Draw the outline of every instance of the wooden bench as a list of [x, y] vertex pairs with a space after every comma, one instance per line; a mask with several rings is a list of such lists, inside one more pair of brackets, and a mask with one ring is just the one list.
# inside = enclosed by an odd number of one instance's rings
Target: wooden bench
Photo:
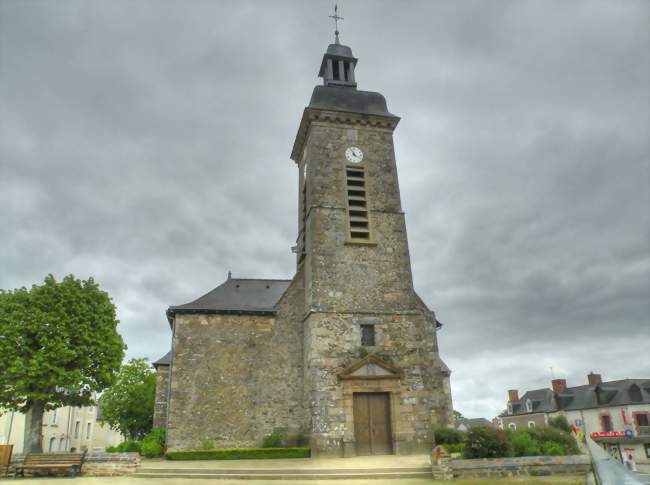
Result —
[[30, 453], [26, 455], [22, 464], [16, 465], [14, 472], [14, 478], [18, 476], [24, 476], [25, 471], [32, 471], [32, 473], [39, 471], [44, 471], [63, 472], [68, 471], [72, 477], [79, 475], [85, 458], [85, 452], [83, 453], [56, 453], [52, 454], [38, 453]]
[[13, 447], [13, 445], [0, 445], [0, 476], [4, 476], [6, 477], [11, 463], [11, 459]]

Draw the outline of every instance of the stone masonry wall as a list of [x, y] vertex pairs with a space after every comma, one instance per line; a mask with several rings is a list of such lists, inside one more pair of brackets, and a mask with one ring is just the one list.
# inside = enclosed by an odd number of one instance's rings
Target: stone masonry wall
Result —
[[163, 429], [166, 427], [167, 407], [167, 398], [169, 375], [169, 366], [165, 365], [159, 365], [156, 370], [156, 386], [155, 401], [153, 421], [153, 429]]
[[295, 442], [299, 440], [304, 427], [304, 411], [302, 399], [302, 342], [301, 319], [296, 316], [302, 312], [303, 289], [301, 276], [297, 275], [278, 305], [278, 315], [177, 314], [175, 318], [174, 354], [168, 413], [167, 446], [169, 450], [195, 449], [205, 440], [212, 440], [217, 447], [249, 447], [260, 446], [262, 437], [275, 431], [282, 432]]

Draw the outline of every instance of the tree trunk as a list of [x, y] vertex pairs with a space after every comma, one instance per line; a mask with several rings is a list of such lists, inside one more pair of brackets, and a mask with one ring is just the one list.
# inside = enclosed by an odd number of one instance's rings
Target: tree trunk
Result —
[[36, 401], [31, 406], [25, 417], [25, 423], [24, 438], [23, 453], [42, 453], [42, 443], [41, 436], [42, 422], [44, 410], [44, 402]]

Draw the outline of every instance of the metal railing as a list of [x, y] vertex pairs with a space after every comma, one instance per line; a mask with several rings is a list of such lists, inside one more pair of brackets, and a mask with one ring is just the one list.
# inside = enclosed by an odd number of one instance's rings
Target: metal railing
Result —
[[587, 445], [591, 456], [593, 472], [598, 485], [645, 485], [645, 483], [638, 478], [637, 474], [627, 469], [617, 460], [595, 443], [591, 438], [587, 437]]

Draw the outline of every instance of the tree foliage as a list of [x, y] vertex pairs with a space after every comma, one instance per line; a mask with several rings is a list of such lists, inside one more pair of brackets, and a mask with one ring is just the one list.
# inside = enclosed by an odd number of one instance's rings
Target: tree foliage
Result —
[[555, 428], [559, 429], [568, 433], [571, 433], [573, 427], [569, 423], [567, 419], [564, 415], [559, 415], [548, 419], [548, 425]]
[[464, 417], [461, 412], [457, 411], [458, 410], [453, 410], [453, 418], [456, 422], [456, 420], [464, 419]]
[[434, 437], [436, 445], [447, 444], [459, 444], [463, 442], [465, 438], [465, 434], [461, 431], [451, 428], [439, 428], [434, 431]]
[[40, 427], [44, 411], [63, 406], [85, 406], [94, 404], [93, 396], [112, 384], [123, 357], [125, 346], [117, 330], [116, 310], [108, 294], [100, 289], [93, 279], [80, 280], [71, 275], [58, 282], [49, 274], [42, 285], [34, 285], [31, 289], [21, 288], [11, 291], [0, 290], [0, 391], [0, 407], [29, 414], [26, 436], [26, 451], [40, 451]]
[[118, 374], [116, 383], [108, 389], [101, 397], [102, 418], [112, 427], [131, 439], [136, 440], [141, 439], [152, 430], [155, 398], [155, 387], [156, 379], [155, 374], [151, 369], [147, 359], [132, 359], [121, 368]]

